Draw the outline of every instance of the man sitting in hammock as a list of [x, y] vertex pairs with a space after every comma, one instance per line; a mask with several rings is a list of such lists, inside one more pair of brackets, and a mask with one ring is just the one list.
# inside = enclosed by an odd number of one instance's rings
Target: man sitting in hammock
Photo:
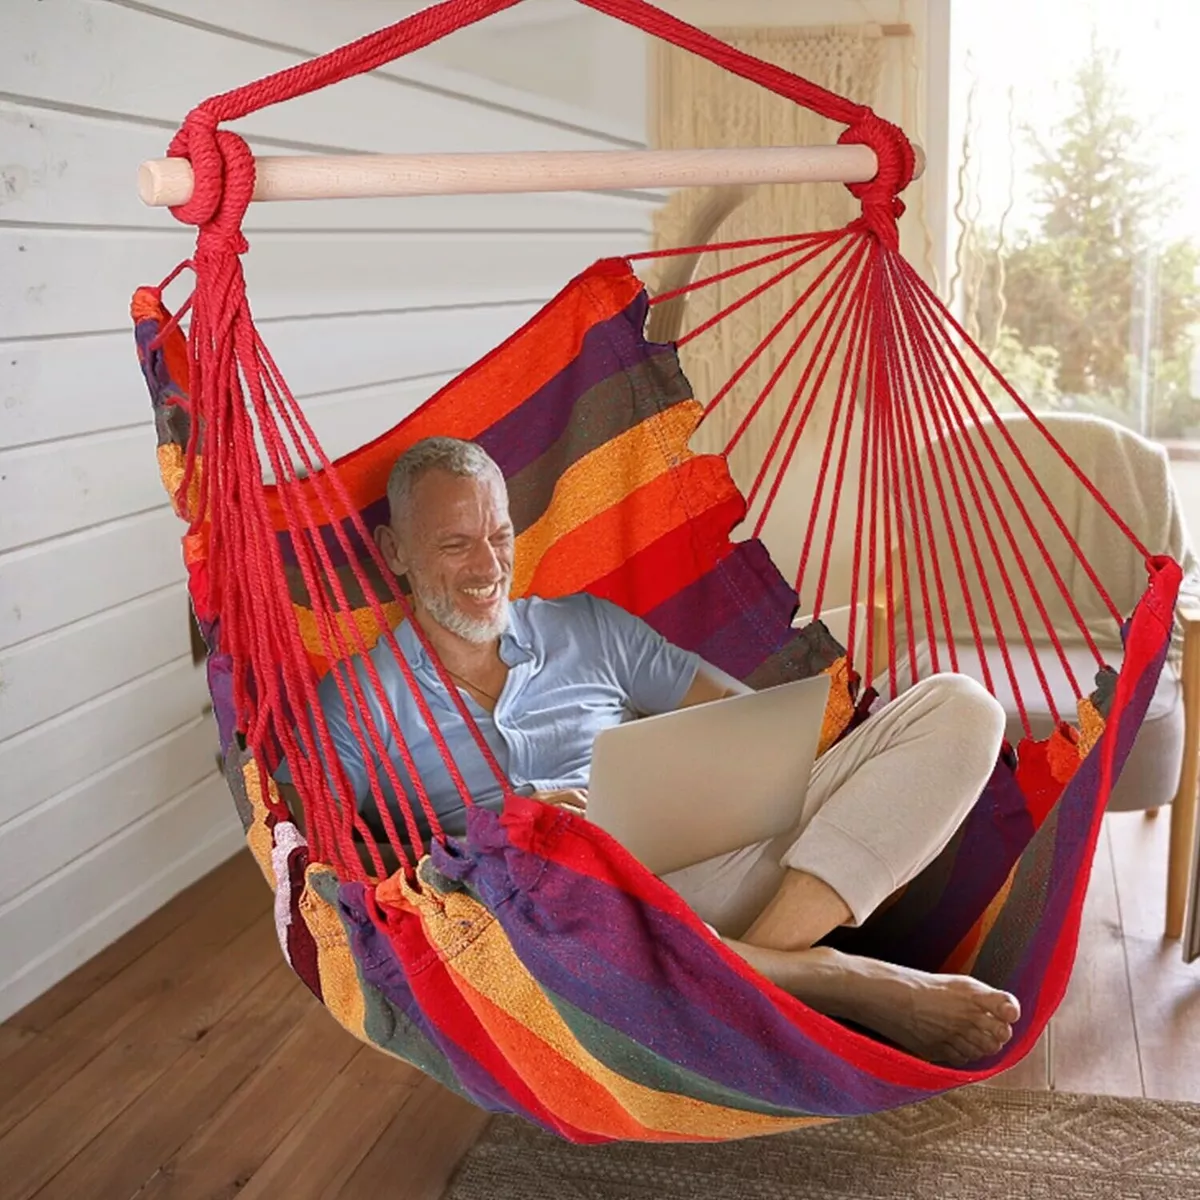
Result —
[[[768, 978], [817, 1010], [869, 1027], [916, 1055], [959, 1065], [993, 1054], [1008, 1041], [1019, 1012], [1016, 999], [968, 977], [928, 974], [816, 945], [840, 924], [859, 924], [938, 855], [968, 813], [993, 770], [1006, 723], [1001, 705], [980, 686], [963, 675], [936, 675], [919, 682], [818, 759], [798, 825], [786, 835], [672, 873], [664, 879], [732, 948]], [[390, 522], [375, 533], [383, 558], [411, 587], [415, 616], [515, 789], [548, 803], [585, 810], [592, 743], [606, 725], [737, 694], [747, 689], [614, 604], [583, 594], [557, 599], [509, 599], [515, 545], [505, 482], [494, 461], [477, 444], [432, 437], [414, 445], [396, 463], [389, 480]], [[465, 832], [465, 810], [389, 648], [382, 640], [372, 653], [383, 687], [442, 826], [449, 835]], [[476, 803], [499, 809], [501, 792], [410, 625], [398, 629], [396, 643], [409, 661]], [[383, 838], [361, 740], [330, 675], [319, 690], [328, 729], [366, 820]], [[385, 745], [390, 741], [384, 716], [374, 716]], [[406, 778], [397, 754], [396, 775]]]

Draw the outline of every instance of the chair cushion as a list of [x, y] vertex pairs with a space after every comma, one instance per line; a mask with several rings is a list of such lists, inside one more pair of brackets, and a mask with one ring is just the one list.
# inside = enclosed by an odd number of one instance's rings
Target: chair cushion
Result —
[[[1159, 807], [1170, 803], [1178, 787], [1182, 761], [1184, 726], [1181, 683], [1175, 670], [1169, 663], [1164, 666], [1142, 726], [1108, 804], [1111, 812]], [[1027, 646], [1009, 644], [1008, 651], [1018, 688], [1025, 706], [1034, 738], [1049, 737], [1054, 727], [1047, 700]], [[999, 644], [984, 643], [994, 694], [1009, 715], [1006, 736], [1015, 747], [1025, 735]], [[1077, 721], [1074, 692], [1053, 646], [1039, 645], [1037, 657], [1061, 717], [1074, 725]], [[1065, 645], [1063, 651], [1085, 696], [1094, 688], [1095, 658], [1085, 645]], [[984, 673], [974, 644], [958, 644], [959, 671], [983, 683]], [[921, 678], [932, 672], [927, 644], [918, 649], [918, 673]], [[875, 679], [875, 688], [886, 698], [890, 693], [886, 672]], [[907, 689], [909, 675], [907, 661], [897, 680], [899, 691]], [[1118, 670], [1121, 662], [1110, 657], [1109, 665]], [[943, 653], [940, 670], [950, 670]]]

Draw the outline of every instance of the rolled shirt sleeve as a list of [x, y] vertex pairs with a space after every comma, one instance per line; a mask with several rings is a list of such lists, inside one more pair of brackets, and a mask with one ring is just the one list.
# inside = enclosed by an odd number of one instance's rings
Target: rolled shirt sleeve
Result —
[[699, 656], [670, 642], [643, 620], [610, 601], [589, 597], [597, 623], [600, 648], [618, 686], [625, 692], [633, 709], [642, 715], [654, 715], [671, 711], [679, 707], [691, 686], [701, 665]]

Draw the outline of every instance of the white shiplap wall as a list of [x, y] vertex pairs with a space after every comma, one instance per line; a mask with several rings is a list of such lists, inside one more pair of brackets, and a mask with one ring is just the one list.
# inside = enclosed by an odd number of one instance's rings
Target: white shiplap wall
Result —
[[[142, 209], [133, 192], [137, 162], [160, 153], [182, 116], [199, 100], [362, 34], [418, 6], [387, 0], [150, 0], [1, 0], [0, 5], [0, 1020], [17, 1009], [241, 845], [232, 806], [215, 767], [216, 744], [201, 670], [191, 664], [179, 533], [158, 481], [148, 400], [135, 360], [127, 313], [133, 288], [160, 280], [188, 251], [192, 238], [166, 212]], [[573, 195], [267, 205], [249, 214], [247, 270], [252, 305], [268, 342], [333, 455], [382, 431], [512, 330], [589, 260], [645, 246], [655, 196]], [[448, 68], [446, 49], [436, 61], [412, 60], [249, 119], [240, 125], [257, 151], [394, 151], [621, 147], [640, 144], [643, 130], [617, 115], [585, 111]], [[641, 89], [641, 48], [633, 40], [622, 68]]]

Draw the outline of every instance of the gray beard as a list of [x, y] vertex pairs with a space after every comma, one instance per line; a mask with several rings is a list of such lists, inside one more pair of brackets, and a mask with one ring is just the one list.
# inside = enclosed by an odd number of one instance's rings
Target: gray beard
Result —
[[496, 616], [488, 621], [469, 618], [444, 597], [427, 592], [421, 583], [410, 575], [409, 580], [414, 596], [435, 622], [448, 631], [475, 645], [483, 645], [500, 637], [508, 628], [510, 615], [509, 602], [506, 597]]

